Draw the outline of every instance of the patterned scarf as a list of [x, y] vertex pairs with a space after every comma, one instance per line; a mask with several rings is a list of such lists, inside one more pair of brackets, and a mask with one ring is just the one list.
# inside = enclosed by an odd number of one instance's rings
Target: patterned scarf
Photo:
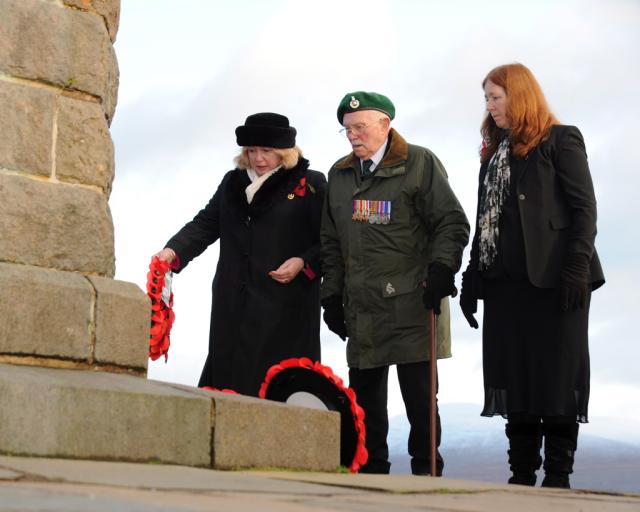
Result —
[[479, 271], [489, 268], [497, 253], [497, 242], [499, 234], [499, 221], [504, 201], [509, 194], [510, 184], [509, 149], [509, 140], [506, 136], [501, 142], [489, 162], [484, 179], [482, 193], [480, 199], [480, 204], [478, 220], [479, 238]]

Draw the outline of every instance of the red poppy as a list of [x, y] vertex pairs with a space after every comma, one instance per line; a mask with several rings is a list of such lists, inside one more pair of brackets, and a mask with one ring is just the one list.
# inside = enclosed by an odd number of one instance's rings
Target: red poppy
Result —
[[299, 182], [294, 189], [293, 192], [296, 196], [301, 197], [305, 196], [306, 192], [306, 177], [302, 177]]

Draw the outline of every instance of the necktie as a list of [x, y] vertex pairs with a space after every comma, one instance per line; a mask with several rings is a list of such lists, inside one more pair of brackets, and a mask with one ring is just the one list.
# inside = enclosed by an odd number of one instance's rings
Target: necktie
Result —
[[373, 161], [369, 159], [368, 160], [362, 161], [362, 177], [366, 177], [372, 174], [370, 170], [371, 166], [373, 165]]

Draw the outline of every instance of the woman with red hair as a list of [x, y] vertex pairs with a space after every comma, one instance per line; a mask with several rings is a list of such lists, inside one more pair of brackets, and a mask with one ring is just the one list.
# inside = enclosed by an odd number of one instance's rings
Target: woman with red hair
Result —
[[568, 487], [577, 445], [578, 425], [588, 421], [589, 380], [588, 319], [591, 292], [604, 283], [604, 277], [594, 244], [596, 233], [596, 201], [583, 138], [577, 127], [561, 125], [551, 112], [541, 89], [531, 71], [521, 64], [509, 64], [492, 69], [482, 82], [487, 113], [481, 127], [482, 143], [476, 230], [472, 244], [470, 262], [463, 276], [460, 302], [463, 313], [472, 327], [479, 327], [474, 317], [478, 298], [484, 301], [483, 330], [483, 362], [485, 397], [483, 416], [501, 415], [507, 419], [506, 434], [509, 441], [509, 464], [513, 474], [508, 483], [535, 485], [537, 471], [542, 464], [541, 449], [544, 438], [544, 487]]

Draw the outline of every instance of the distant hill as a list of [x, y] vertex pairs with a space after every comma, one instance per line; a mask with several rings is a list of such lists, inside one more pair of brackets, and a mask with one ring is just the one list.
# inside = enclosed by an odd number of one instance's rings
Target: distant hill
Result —
[[[590, 418], [591, 423], [581, 426], [574, 472], [571, 477], [572, 487], [592, 490], [640, 493], [640, 422], [610, 418]], [[441, 417], [443, 425], [443, 439], [441, 449], [445, 462], [445, 473], [447, 477], [506, 483], [510, 474], [507, 463], [508, 442], [504, 433], [505, 419], [479, 417], [481, 406], [469, 404], [444, 404], [441, 408]], [[397, 416], [390, 419], [389, 447], [393, 473], [410, 473], [410, 464], [407, 452], [408, 422], [404, 416]], [[543, 470], [539, 473], [538, 484], [542, 481]]]

